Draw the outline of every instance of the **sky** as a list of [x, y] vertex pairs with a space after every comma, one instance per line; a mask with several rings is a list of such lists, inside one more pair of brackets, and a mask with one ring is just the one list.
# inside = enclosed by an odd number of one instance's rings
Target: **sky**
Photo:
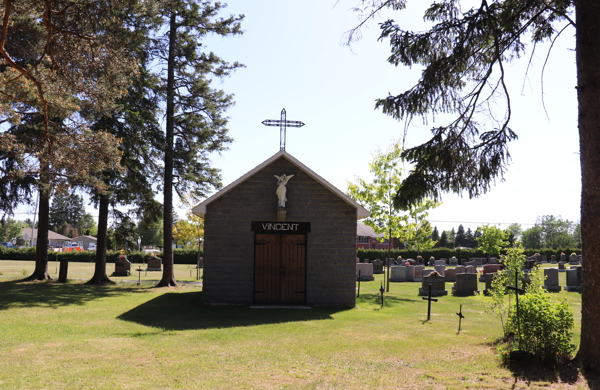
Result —
[[[229, 38], [211, 37], [205, 43], [208, 49], [230, 62], [238, 61], [246, 65], [227, 78], [214, 81], [213, 86], [235, 95], [236, 105], [228, 111], [230, 135], [234, 140], [229, 149], [212, 158], [213, 165], [221, 170], [223, 185], [231, 183], [279, 151], [279, 128], [261, 125], [264, 119], [279, 119], [281, 110], [286, 108], [288, 120], [297, 120], [306, 123], [302, 128], [288, 128], [286, 151], [345, 193], [348, 183], [357, 177], [372, 180], [368, 165], [378, 148], [384, 149], [403, 136], [404, 124], [374, 109], [376, 99], [401, 93], [413, 86], [420, 76], [420, 67], [395, 67], [386, 61], [390, 51], [388, 41], [378, 41], [380, 22], [393, 17], [403, 28], [421, 31], [427, 27], [422, 18], [425, 2], [412, 0], [406, 10], [382, 13], [362, 30], [362, 39], [349, 47], [342, 44], [343, 34], [357, 24], [359, 15], [351, 10], [359, 0], [300, 0], [288, 1], [266, 0], [230, 0], [224, 14], [244, 14], [243, 35]], [[430, 212], [429, 221], [440, 230], [448, 230], [461, 224], [472, 229], [484, 224], [500, 225], [503, 229], [511, 223], [520, 223], [524, 229], [531, 227], [539, 216], [550, 214], [574, 221], [580, 220], [581, 177], [578, 152], [577, 113], [574, 43], [574, 30], [567, 29], [553, 47], [544, 72], [542, 95], [541, 72], [549, 46], [538, 46], [527, 71], [532, 46], [528, 44], [525, 56], [506, 68], [513, 107], [511, 126], [520, 138], [510, 145], [512, 161], [503, 182], [497, 182], [490, 192], [476, 199], [450, 194], [443, 195], [441, 206]], [[429, 139], [431, 127], [447, 123], [448, 116], [425, 122], [418, 118], [413, 119], [407, 133], [406, 147], [416, 146]], [[189, 209], [180, 205], [177, 213], [183, 218]]]

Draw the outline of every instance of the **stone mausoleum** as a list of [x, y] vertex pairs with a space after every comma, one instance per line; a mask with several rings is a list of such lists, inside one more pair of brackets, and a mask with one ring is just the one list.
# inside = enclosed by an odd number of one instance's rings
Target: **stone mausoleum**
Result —
[[295, 305], [351, 307], [355, 305], [356, 242], [357, 220], [368, 216], [368, 211], [285, 151], [281, 150], [243, 176], [193, 208], [193, 213], [203, 217], [205, 230], [203, 296], [205, 304], [280, 305]]

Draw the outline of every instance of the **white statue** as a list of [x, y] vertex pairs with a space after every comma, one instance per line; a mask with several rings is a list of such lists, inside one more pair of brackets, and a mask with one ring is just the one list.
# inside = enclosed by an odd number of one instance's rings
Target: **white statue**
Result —
[[288, 176], [284, 174], [281, 176], [274, 175], [274, 177], [278, 180], [277, 182], [278, 186], [276, 192], [276, 194], [278, 198], [278, 207], [285, 207], [285, 204], [287, 200], [286, 195], [286, 191], [287, 191], [286, 187], [285, 187], [287, 183], [294, 175], [292, 175]]

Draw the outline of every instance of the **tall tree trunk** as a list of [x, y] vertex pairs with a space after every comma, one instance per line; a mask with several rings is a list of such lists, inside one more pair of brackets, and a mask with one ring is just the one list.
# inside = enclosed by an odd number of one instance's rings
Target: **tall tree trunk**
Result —
[[156, 287], [173, 286], [177, 285], [174, 277], [173, 268], [172, 234], [173, 218], [172, 214], [173, 206], [173, 158], [174, 124], [173, 120], [174, 112], [174, 87], [175, 47], [177, 27], [175, 11], [172, 11], [170, 18], [169, 51], [168, 59], [167, 92], [166, 133], [166, 141], [164, 165], [164, 224], [163, 273], [162, 278]]
[[25, 281], [53, 279], [48, 274], [48, 234], [49, 212], [49, 192], [50, 190], [47, 185], [41, 184], [39, 190], [39, 218], [37, 234], [35, 269], [32, 275], [23, 280]]
[[600, 3], [596, 0], [576, 0], [576, 41], [578, 90], [580, 151], [582, 183], [581, 212], [581, 226], [583, 261], [583, 283], [580, 351], [577, 356], [587, 371], [600, 372], [600, 302], [600, 280], [596, 277], [600, 267], [600, 97]]
[[111, 281], [106, 274], [106, 259], [107, 261], [106, 252], [108, 215], [109, 207], [109, 199], [107, 195], [101, 195], [99, 205], [98, 231], [97, 238], [95, 269], [94, 275], [86, 284], [98, 285], [115, 284], [115, 282]]

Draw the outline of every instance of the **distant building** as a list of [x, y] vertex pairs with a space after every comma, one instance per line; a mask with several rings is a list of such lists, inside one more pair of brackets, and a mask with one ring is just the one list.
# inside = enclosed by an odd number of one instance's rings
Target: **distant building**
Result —
[[[379, 242], [384, 236], [384, 234], [376, 234], [372, 228], [368, 226], [361, 222], [357, 222], [356, 245], [356, 249], [388, 249], [388, 240], [384, 238], [383, 242]], [[397, 239], [392, 237], [392, 249], [397, 248]]]
[[75, 237], [69, 240], [74, 243], [75, 243], [79, 246], [81, 246], [85, 249], [87, 250], [89, 248], [89, 244], [92, 243], [95, 245], [97, 242], [97, 238], [92, 236], [84, 235], [76, 237]]
[[[48, 232], [48, 246], [55, 247], [61, 247], [73, 240], [71, 238], [64, 236], [50, 230]], [[38, 229], [24, 228], [22, 232], [23, 239], [31, 246], [36, 246], [37, 242]]]

